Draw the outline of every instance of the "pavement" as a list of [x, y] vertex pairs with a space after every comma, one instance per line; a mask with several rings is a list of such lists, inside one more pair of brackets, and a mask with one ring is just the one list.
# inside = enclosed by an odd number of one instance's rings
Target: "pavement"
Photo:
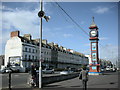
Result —
[[[89, 76], [89, 82], [88, 80], [87, 90], [116, 90], [120, 90], [120, 89], [118, 89], [118, 74], [119, 73], [115, 72], [108, 73], [110, 72], [106, 73], [102, 75], [93, 76]], [[32, 88], [28, 85], [27, 84], [23, 85], [22, 86], [22, 82], [21, 84], [16, 86], [17, 87], [12, 87], [12, 88], [11, 90], [69, 90], [67, 89], [72, 90], [83, 90], [82, 85], [82, 81], [81, 81], [77, 78], [79, 77], [63, 81], [50, 84], [45, 85], [42, 89], [37, 88], [39, 87]], [[3, 89], [1, 90], [9, 90], [11, 89], [5, 88]]]

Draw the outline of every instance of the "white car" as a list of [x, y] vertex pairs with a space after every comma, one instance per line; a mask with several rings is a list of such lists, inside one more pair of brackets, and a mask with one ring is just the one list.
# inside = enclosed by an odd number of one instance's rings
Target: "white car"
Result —
[[8, 72], [12, 72], [13, 71], [9, 69], [11, 68], [5, 68], [5, 72], [8, 73]]
[[111, 71], [115, 72], [116, 70], [116, 68], [112, 68]]
[[101, 68], [101, 72], [104, 72], [105, 70], [105, 68]]
[[61, 71], [60, 74], [69, 74], [73, 72], [74, 71], [65, 70], [63, 71]]
[[4, 71], [7, 73], [10, 72], [12, 72], [12, 71], [8, 69]]
[[49, 68], [42, 70], [43, 73], [48, 74], [53, 74], [54, 73], [54, 69], [50, 69]]
[[106, 67], [106, 71], [110, 71], [112, 69], [109, 67], [110, 66]]

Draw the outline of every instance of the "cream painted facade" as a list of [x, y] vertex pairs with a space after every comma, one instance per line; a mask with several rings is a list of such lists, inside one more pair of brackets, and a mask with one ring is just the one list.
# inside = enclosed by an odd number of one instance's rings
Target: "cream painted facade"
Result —
[[[5, 49], [5, 65], [6, 67], [9, 61], [9, 58], [12, 57], [20, 57], [21, 60], [22, 58], [22, 43], [20, 38], [18, 37], [14, 37], [10, 39], [9, 39], [6, 44]], [[21, 65], [21, 67], [22, 67], [22, 66]]]
[[[33, 63], [38, 66], [39, 66], [39, 39], [32, 40], [31, 35], [27, 34], [23, 36], [21, 36], [19, 35], [19, 31], [13, 31], [12, 33], [11, 31], [11, 36], [9, 40], [7, 41], [5, 49], [5, 66], [7, 66], [9, 62], [13, 64], [12, 65], [18, 66], [24, 70], [29, 68], [31, 64], [32, 63]], [[64, 68], [68, 67], [75, 68], [81, 68], [79, 67], [83, 64], [87, 65], [89, 63], [88, 58], [83, 55], [82, 55], [77, 52], [77, 53], [70, 49], [69, 50], [61, 46], [60, 47], [56, 44], [52, 43], [47, 43], [47, 40], [43, 40], [42, 43], [42, 65], [45, 69], [45, 67], [60, 68]]]

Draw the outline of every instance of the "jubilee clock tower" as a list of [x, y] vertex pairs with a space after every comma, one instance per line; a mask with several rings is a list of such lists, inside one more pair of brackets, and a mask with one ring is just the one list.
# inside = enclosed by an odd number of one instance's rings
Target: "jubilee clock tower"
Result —
[[98, 36], [99, 38], [98, 28], [94, 21], [94, 16], [93, 19], [92, 23], [89, 28], [90, 30], [90, 34], [89, 32], [90, 38], [89, 37], [90, 42], [91, 56], [91, 62], [89, 66], [90, 66], [89, 69], [89, 75], [99, 75], [101, 73], [100, 70], [100, 65], [99, 58], [98, 47], [98, 43], [99, 39]]

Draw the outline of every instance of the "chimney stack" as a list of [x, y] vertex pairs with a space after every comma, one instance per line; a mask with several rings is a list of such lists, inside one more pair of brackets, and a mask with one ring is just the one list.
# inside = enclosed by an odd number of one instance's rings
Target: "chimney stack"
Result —
[[53, 47], [54, 45], [54, 43], [52, 42], [48, 44]]
[[19, 36], [20, 35], [20, 31], [15, 31], [11, 32], [11, 37]]
[[44, 43], [46, 45], [47, 44], [47, 40], [45, 39], [41, 41], [43, 42], [41, 43]]
[[54, 46], [58, 48], [58, 44], [55, 43]]
[[31, 40], [32, 37], [31, 34], [24, 34], [24, 37], [28, 39], [29, 40]]
[[63, 46], [60, 46], [60, 49], [63, 50]]

